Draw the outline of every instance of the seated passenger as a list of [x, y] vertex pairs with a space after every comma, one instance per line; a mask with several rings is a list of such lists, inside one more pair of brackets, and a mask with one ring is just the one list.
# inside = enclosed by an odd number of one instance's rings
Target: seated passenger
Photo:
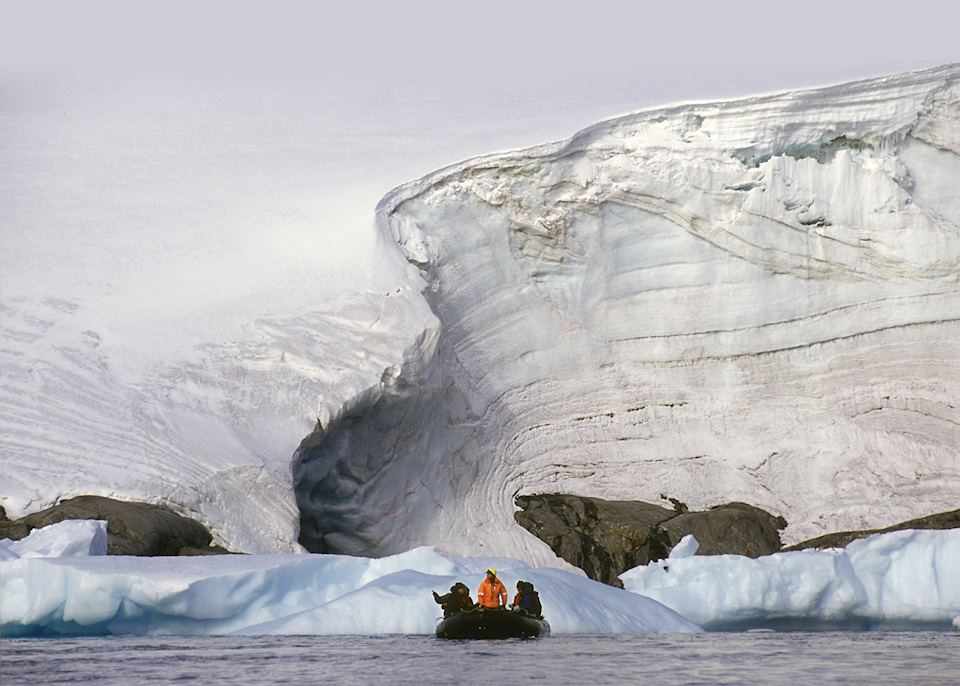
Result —
[[450, 593], [440, 596], [434, 590], [433, 595], [436, 602], [442, 606], [444, 613], [444, 618], [461, 611], [473, 610], [474, 604], [469, 594], [469, 590], [467, 586], [460, 582], [458, 582], [450, 588]]
[[534, 590], [534, 586], [531, 582], [520, 580], [517, 584], [517, 593], [511, 606], [512, 610], [521, 610], [533, 616], [541, 616], [542, 612], [542, 607], [539, 598], [539, 594]]
[[522, 580], [517, 581], [517, 592], [514, 597], [513, 601], [510, 606], [510, 610], [515, 610], [520, 609], [520, 604], [522, 599], [524, 586], [525, 582]]

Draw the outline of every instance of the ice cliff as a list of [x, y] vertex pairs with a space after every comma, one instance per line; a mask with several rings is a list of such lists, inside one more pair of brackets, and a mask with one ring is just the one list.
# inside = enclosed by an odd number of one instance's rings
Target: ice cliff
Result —
[[[220, 545], [250, 552], [296, 550], [298, 539], [313, 550], [382, 556], [430, 543], [455, 553], [510, 555], [538, 563], [557, 560], [546, 546], [513, 522], [516, 495], [549, 492], [654, 501], [665, 492], [696, 507], [743, 500], [787, 518], [787, 543], [833, 530], [874, 527], [954, 507], [958, 489], [960, 314], [960, 66], [832, 87], [725, 102], [678, 105], [603, 121], [562, 142], [465, 161], [395, 189], [378, 206], [379, 237], [369, 248], [385, 276], [372, 285], [289, 283], [284, 297], [231, 298], [211, 279], [208, 292], [173, 289], [160, 308], [140, 310], [136, 279], [151, 265], [147, 254], [129, 268], [128, 296], [58, 285], [71, 269], [90, 269], [88, 252], [44, 266], [41, 255], [18, 268], [50, 277], [0, 294], [0, 465], [5, 476], [0, 501], [12, 517], [46, 507], [59, 498], [88, 493], [164, 504], [207, 525]], [[119, 260], [140, 238], [123, 236], [109, 259]], [[184, 261], [208, 254], [184, 244]]]
[[299, 477], [304, 542], [313, 549], [356, 553], [395, 552], [429, 540], [460, 551], [485, 551], [547, 561], [550, 551], [512, 522], [516, 495], [551, 492], [651, 501], [665, 491], [698, 508], [732, 500], [747, 501], [787, 518], [786, 543], [836, 529], [864, 528], [954, 507], [959, 486], [960, 366], [960, 67], [951, 67], [827, 88], [726, 102], [683, 105], [633, 114], [597, 124], [560, 143], [469, 160], [393, 190], [378, 206], [379, 218], [423, 279], [423, 294], [440, 322], [440, 336], [427, 369], [407, 370], [375, 403], [305, 446]]

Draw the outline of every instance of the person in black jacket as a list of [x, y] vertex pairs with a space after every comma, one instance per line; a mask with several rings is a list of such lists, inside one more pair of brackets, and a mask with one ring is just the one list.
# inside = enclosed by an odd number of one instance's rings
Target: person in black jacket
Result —
[[521, 610], [531, 615], [538, 617], [542, 615], [542, 606], [539, 598], [539, 594], [534, 590], [534, 585], [530, 582], [521, 580], [517, 584], [517, 593], [510, 609], [517, 610]]
[[444, 614], [444, 618], [461, 611], [467, 611], [473, 609], [474, 604], [469, 594], [469, 588], [461, 582], [458, 582], [450, 588], [450, 593], [440, 596], [434, 590], [433, 595], [435, 602], [442, 606]]

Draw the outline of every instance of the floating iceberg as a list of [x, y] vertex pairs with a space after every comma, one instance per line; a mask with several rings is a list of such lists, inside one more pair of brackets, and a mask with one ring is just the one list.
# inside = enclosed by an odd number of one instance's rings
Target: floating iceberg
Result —
[[815, 627], [852, 628], [903, 627], [931, 625], [947, 628], [960, 613], [960, 586], [955, 582], [960, 568], [960, 530], [934, 531], [906, 530], [869, 537], [849, 544], [845, 549], [809, 550], [781, 553], [754, 559], [734, 555], [704, 556], [675, 556], [621, 574], [626, 589], [657, 600], [708, 629]]
[[[440, 611], [431, 596], [431, 590], [444, 592], [456, 581], [479, 582], [487, 565], [494, 561], [508, 587], [523, 578], [536, 584], [554, 633], [607, 633], [626, 634], [699, 631], [699, 627], [657, 602], [561, 570], [531, 568], [519, 561], [448, 557], [426, 547], [380, 559], [330, 555], [288, 554], [150, 558], [76, 554], [86, 546], [89, 553], [104, 552], [90, 543], [93, 537], [76, 522], [66, 522], [43, 529], [52, 557], [11, 556], [1, 564], [0, 634], [7, 636], [138, 634], [169, 635], [254, 634], [432, 634]], [[8, 550], [17, 544], [2, 543], [0, 550]]]

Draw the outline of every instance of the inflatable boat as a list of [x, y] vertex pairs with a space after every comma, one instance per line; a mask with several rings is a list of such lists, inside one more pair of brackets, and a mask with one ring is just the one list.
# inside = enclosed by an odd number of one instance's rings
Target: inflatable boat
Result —
[[517, 638], [534, 638], [549, 635], [550, 627], [546, 620], [541, 617], [531, 615], [523, 611], [514, 611], [503, 609], [478, 608], [473, 610], [458, 612], [440, 621], [436, 630], [436, 637], [448, 639], [494, 639]]

